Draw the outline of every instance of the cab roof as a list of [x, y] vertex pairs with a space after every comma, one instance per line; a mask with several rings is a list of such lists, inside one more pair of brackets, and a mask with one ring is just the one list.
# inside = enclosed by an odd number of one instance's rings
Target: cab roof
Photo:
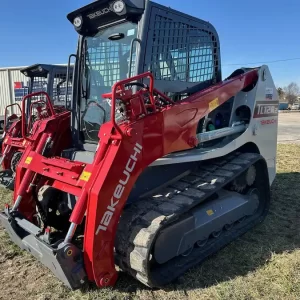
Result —
[[55, 73], [59, 73], [59, 70], [66, 72], [67, 68], [67, 66], [56, 65], [46, 64], [35, 64], [30, 66], [29, 66], [20, 70], [21, 73], [28, 77], [44, 77], [46, 78], [49, 72], [50, 72], [55, 68], [58, 72]]

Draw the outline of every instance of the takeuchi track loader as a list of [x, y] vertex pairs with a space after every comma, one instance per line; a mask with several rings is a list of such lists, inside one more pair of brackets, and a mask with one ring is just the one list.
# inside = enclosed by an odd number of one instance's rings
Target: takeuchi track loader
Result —
[[160, 287], [173, 281], [183, 273], [263, 221], [269, 209], [270, 201], [270, 188], [276, 173], [277, 122], [278, 118], [278, 96], [269, 70], [266, 65], [250, 69], [238, 69], [222, 82], [219, 38], [213, 26], [209, 23], [150, 1], [140, 0], [96, 1], [69, 14], [68, 18], [80, 36], [74, 73], [72, 109], [38, 121], [38, 128], [30, 137], [22, 120], [23, 138], [29, 142], [16, 169], [13, 205], [7, 205], [0, 215], [1, 222], [15, 243], [36, 257], [71, 289], [81, 288], [86, 282], [95, 282], [98, 287], [113, 286], [117, 279], [117, 267], [149, 287]]
[[[28, 94], [43, 92], [47, 93], [53, 104], [56, 111], [61, 109], [66, 106], [66, 101], [70, 103], [70, 96], [72, 80], [72, 73], [67, 66], [40, 64], [34, 64], [19, 71], [29, 78]], [[21, 126], [21, 107], [16, 101], [15, 103], [7, 106], [5, 110], [5, 121], [4, 132], [1, 138], [1, 155], [0, 162], [2, 169], [0, 172], [0, 185], [13, 190], [14, 184], [14, 179], [16, 167], [26, 146], [26, 140], [22, 139]], [[25, 108], [26, 111], [24, 116], [26, 119], [27, 126], [31, 127], [37, 119], [46, 118], [47, 116], [45, 108], [44, 94], [37, 94], [33, 97], [28, 97]]]

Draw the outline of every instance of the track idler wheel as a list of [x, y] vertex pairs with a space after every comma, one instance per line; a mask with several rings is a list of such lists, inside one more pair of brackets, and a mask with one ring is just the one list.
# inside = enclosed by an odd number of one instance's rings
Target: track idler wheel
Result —
[[218, 238], [221, 234], [222, 232], [222, 228], [221, 230], [213, 232], [212, 235], [214, 238]]
[[226, 231], [229, 231], [233, 228], [234, 224], [235, 223], [230, 223], [232, 224], [226, 224], [224, 227]]
[[185, 257], [189, 256], [192, 252], [194, 248], [194, 245], [192, 246], [187, 250], [180, 255], [184, 257]]
[[204, 247], [207, 243], [209, 239], [210, 238], [205, 238], [207, 239], [197, 241], [196, 243], [197, 247], [202, 248], [200, 247]]

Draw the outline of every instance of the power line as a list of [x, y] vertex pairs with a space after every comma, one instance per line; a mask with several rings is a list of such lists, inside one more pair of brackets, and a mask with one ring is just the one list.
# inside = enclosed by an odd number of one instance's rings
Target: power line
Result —
[[259, 62], [247, 63], [231, 64], [223, 64], [223, 66], [229, 66], [240, 65], [238, 66], [245, 65], [250, 65], [255, 64], [253, 65], [260, 64], [267, 64], [279, 62], [292, 61], [296, 60], [300, 60], [300, 56], [299, 58], [294, 58], [284, 59], [271, 61]]

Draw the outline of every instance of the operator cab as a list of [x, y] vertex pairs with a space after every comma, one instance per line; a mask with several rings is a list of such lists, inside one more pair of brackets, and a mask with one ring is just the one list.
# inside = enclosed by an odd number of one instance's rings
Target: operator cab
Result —
[[[62, 108], [66, 106], [70, 108], [72, 88], [73, 67], [69, 67], [69, 77], [67, 81], [68, 67], [60, 65], [40, 64], [35, 64], [28, 67], [24, 68], [20, 70], [22, 74], [29, 78], [28, 89], [28, 94], [40, 92], [45, 92], [49, 95], [53, 105]], [[39, 108], [42, 108], [45, 104], [45, 95], [38, 95], [28, 99], [26, 103], [26, 115], [31, 117], [27, 117], [26, 120], [27, 125], [31, 122], [30, 119], [33, 121], [37, 118]], [[36, 104], [32, 105], [33, 101]]]
[[[76, 147], [85, 150], [91, 149], [91, 145], [98, 145], [98, 132], [102, 124], [110, 120], [111, 111], [110, 102], [102, 97], [103, 93], [111, 92], [112, 85], [120, 80], [146, 72], [151, 71], [155, 79], [155, 87], [174, 100], [180, 100], [195, 92], [208, 87], [220, 81], [221, 77], [219, 39], [217, 33], [211, 24], [184, 14], [153, 2], [144, 0], [129, 0], [107, 1], [100, 0], [92, 3], [69, 14], [68, 18], [79, 34], [79, 44], [74, 77], [73, 110], [72, 124], [74, 143]], [[122, 117], [120, 111], [116, 111], [117, 119]]]
[[[9, 129], [13, 123], [21, 117], [21, 108], [18, 102], [22, 101], [23, 97], [29, 94], [39, 92], [47, 92], [54, 105], [59, 106], [65, 106], [66, 102], [70, 107], [72, 88], [73, 67], [70, 67], [69, 72], [69, 78], [67, 81], [67, 67], [65, 66], [44, 64], [35, 64], [20, 70], [20, 72], [30, 80], [21, 88], [14, 104], [8, 105], [5, 109], [6, 126], [5, 131]], [[39, 100], [43, 100], [44, 96], [40, 95], [40, 96], [31, 97], [26, 104], [26, 114], [27, 116], [35, 114], [35, 112], [30, 112], [31, 103]], [[35, 104], [37, 106], [43, 104]], [[29, 118], [26, 118], [27, 123]]]
[[[71, 100], [72, 80], [72, 72], [69, 72], [69, 78], [67, 81], [67, 67], [65, 66], [44, 64], [36, 64], [22, 69], [20, 72], [30, 79], [29, 82], [28, 92], [29, 94], [42, 91], [47, 92], [52, 100], [54, 105], [64, 105], [66, 96], [67, 88], [68, 84], [68, 97], [69, 101]], [[35, 97], [36, 100], [42, 97]]]

